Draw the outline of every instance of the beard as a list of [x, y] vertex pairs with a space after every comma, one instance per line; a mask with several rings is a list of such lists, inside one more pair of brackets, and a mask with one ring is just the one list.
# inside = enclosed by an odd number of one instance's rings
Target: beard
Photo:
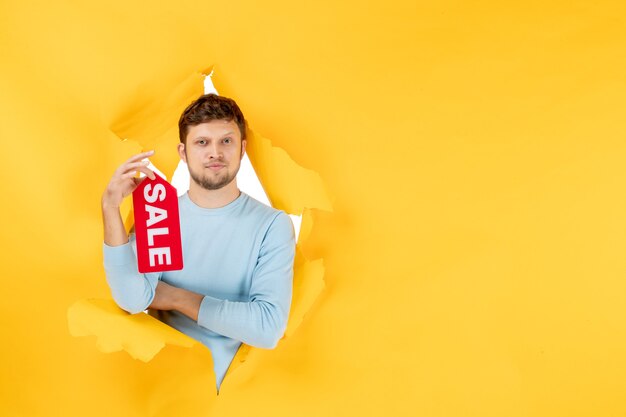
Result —
[[220, 189], [232, 182], [237, 175], [238, 169], [231, 173], [226, 167], [222, 170], [225, 171], [214, 177], [209, 177], [209, 175], [203, 175], [197, 172], [195, 172], [188, 166], [189, 173], [192, 180], [198, 185], [207, 190], [215, 190]]
[[[223, 168], [219, 174], [215, 175], [207, 174], [203, 172], [204, 166], [198, 171], [194, 171], [188, 163], [187, 166], [191, 180], [195, 182], [198, 185], [207, 190], [218, 190], [231, 183], [235, 179], [240, 168], [244, 150], [243, 146], [240, 151], [239, 162], [234, 168], [233, 172], [230, 171], [230, 164], [228, 164]], [[187, 150], [185, 146], [185, 154], [187, 161], [188, 159]], [[224, 162], [219, 160], [215, 162]]]

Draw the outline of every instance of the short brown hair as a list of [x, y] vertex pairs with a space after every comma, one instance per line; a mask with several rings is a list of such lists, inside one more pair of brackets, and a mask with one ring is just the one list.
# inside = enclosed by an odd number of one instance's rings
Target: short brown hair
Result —
[[180, 142], [186, 144], [186, 137], [188, 133], [189, 127], [214, 120], [218, 120], [235, 121], [240, 131], [242, 141], [246, 139], [246, 121], [240, 109], [234, 100], [229, 98], [210, 93], [201, 96], [190, 104], [184, 111], [179, 120], [179, 134]]

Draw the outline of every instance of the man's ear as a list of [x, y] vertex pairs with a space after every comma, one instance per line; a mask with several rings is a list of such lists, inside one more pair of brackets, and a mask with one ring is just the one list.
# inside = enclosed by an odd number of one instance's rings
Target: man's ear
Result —
[[179, 155], [182, 161], [183, 160], [186, 164], [187, 162], [185, 150], [185, 144], [181, 143], [179, 143], [177, 148], [178, 150]]
[[243, 159], [243, 155], [244, 157], [247, 141], [248, 140], [242, 140], [241, 143], [241, 158], [239, 159]]

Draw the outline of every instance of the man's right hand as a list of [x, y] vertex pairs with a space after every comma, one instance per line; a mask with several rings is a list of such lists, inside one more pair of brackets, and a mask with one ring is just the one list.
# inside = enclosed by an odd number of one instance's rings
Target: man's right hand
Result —
[[135, 155], [122, 164], [114, 173], [102, 196], [102, 209], [118, 209], [124, 198], [131, 194], [144, 179], [135, 177], [137, 171], [144, 173], [148, 177], [152, 180], [155, 180], [155, 173], [147, 167], [148, 161], [141, 160], [153, 155], [154, 151], [149, 151]]
[[116, 170], [105, 190], [102, 197], [102, 208], [104, 232], [104, 243], [110, 246], [116, 246], [124, 244], [128, 242], [128, 236], [124, 227], [119, 208], [124, 198], [132, 193], [144, 179], [135, 177], [137, 171], [141, 172], [151, 179], [155, 179], [155, 175], [153, 171], [147, 168], [148, 162], [141, 160], [152, 155], [155, 151], [148, 151], [134, 156], [129, 159]]

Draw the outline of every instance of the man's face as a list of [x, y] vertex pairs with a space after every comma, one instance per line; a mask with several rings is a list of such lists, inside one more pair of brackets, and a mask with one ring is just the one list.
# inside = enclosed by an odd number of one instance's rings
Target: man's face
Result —
[[217, 120], [212, 121], [189, 127], [185, 145], [181, 143], [178, 147], [179, 155], [187, 164], [191, 179], [197, 184], [208, 190], [214, 190], [219, 189], [231, 183], [235, 178], [239, 169], [241, 160], [245, 151], [246, 141], [241, 141], [241, 134], [235, 121]]

